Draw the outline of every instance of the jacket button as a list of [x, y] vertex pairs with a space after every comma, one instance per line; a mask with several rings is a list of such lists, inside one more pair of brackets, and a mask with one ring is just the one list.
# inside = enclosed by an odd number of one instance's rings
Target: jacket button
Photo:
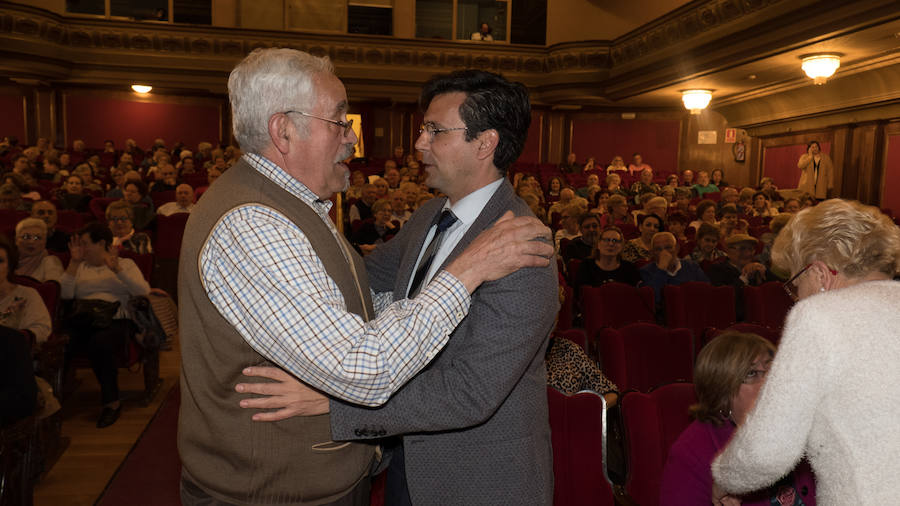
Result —
[[360, 429], [356, 429], [355, 431], [354, 429], [354, 434], [358, 437], [362, 436], [363, 435], [361, 430]]

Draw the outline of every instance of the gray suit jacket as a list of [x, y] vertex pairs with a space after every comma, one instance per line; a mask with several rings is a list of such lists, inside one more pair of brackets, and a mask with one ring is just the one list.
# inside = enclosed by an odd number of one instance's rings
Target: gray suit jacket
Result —
[[[473, 295], [469, 315], [458, 325], [445, 349], [421, 372], [378, 409], [356, 407], [339, 401], [331, 401], [332, 436], [336, 440], [362, 439], [403, 434], [409, 494], [414, 505], [552, 505], [553, 487], [552, 456], [546, 396], [545, 348], [558, 308], [558, 283], [555, 261], [547, 268], [526, 268], [496, 281], [482, 284]], [[435, 198], [418, 210], [395, 238], [376, 249], [366, 260], [371, 286], [376, 292], [393, 291], [395, 300], [403, 297], [429, 226], [445, 201]], [[517, 215], [532, 215], [526, 204], [515, 196], [512, 187], [506, 182], [500, 186], [477, 219], [451, 254], [448, 262], [460, 254], [473, 239], [509, 209]]]

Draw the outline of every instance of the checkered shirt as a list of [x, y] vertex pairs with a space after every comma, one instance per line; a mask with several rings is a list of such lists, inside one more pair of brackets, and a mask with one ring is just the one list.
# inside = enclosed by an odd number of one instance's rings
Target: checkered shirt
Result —
[[[416, 298], [391, 303], [392, 293], [372, 294], [377, 317], [367, 323], [359, 316], [348, 312], [342, 294], [325, 269], [302, 230], [283, 215], [269, 207], [253, 204], [240, 206], [226, 213], [215, 226], [201, 250], [199, 267], [205, 290], [211, 302], [252, 348], [312, 386], [338, 398], [368, 406], [380, 405], [429, 362], [446, 343], [451, 333], [468, 312], [471, 299], [463, 284], [446, 271], [440, 272]], [[312, 191], [263, 156], [244, 154], [249, 165], [309, 206], [327, 223], [333, 234], [338, 234], [328, 215], [332, 202], [320, 200]]]

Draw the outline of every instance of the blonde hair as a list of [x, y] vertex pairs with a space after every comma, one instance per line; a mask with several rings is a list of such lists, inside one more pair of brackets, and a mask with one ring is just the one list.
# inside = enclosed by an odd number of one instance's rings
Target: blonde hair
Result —
[[774, 359], [776, 349], [772, 343], [756, 334], [727, 331], [716, 337], [701, 349], [696, 361], [694, 372], [694, 384], [698, 402], [690, 408], [691, 415], [698, 421], [720, 426], [731, 411], [731, 402], [758, 357], [765, 354]]
[[118, 211], [124, 210], [126, 213], [130, 221], [134, 222], [134, 212], [132, 206], [127, 202], [123, 200], [119, 200], [111, 203], [106, 207], [105, 212], [105, 216], [108, 221], [113, 212]]
[[775, 265], [794, 273], [816, 260], [820, 261], [848, 277], [864, 277], [869, 274], [878, 272], [893, 277], [900, 269], [900, 228], [876, 208], [852, 200], [831, 199], [797, 213], [779, 233], [772, 248], [772, 260]]

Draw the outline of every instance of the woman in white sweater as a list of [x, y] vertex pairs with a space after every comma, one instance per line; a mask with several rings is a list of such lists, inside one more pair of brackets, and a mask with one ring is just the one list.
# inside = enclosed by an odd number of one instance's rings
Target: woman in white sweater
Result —
[[772, 253], [773, 262], [794, 274], [786, 286], [799, 300], [788, 317], [779, 349], [755, 407], [726, 449], [716, 458], [711, 469], [717, 485], [713, 493], [713, 504], [729, 504], [730, 496], [767, 486], [786, 474], [802, 456], [807, 456], [817, 477], [817, 503], [821, 505], [867, 505], [900, 504], [900, 489], [895, 482], [900, 470], [900, 405], [895, 398], [900, 387], [900, 282], [891, 280], [900, 270], [900, 229], [874, 207], [835, 198], [799, 212], [777, 237]]
[[84, 326], [69, 330], [71, 348], [87, 352], [101, 388], [103, 408], [97, 426], [103, 428], [116, 422], [120, 412], [116, 359], [117, 354], [127, 346], [127, 340], [135, 332], [135, 326], [127, 309], [129, 299], [134, 296], [147, 296], [151, 288], [132, 259], [118, 257], [116, 248], [112, 246], [113, 236], [108, 227], [98, 223], [91, 223], [76, 233], [70, 243], [71, 260], [60, 280], [62, 299], [98, 300], [120, 304], [112, 322], [102, 326]]

